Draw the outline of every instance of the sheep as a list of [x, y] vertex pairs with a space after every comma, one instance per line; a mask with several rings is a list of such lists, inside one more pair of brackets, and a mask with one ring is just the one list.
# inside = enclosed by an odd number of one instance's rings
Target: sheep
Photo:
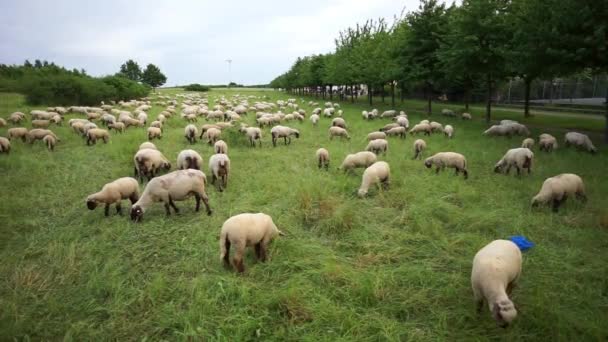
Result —
[[352, 170], [356, 168], [366, 168], [368, 167], [377, 161], [377, 157], [374, 153], [367, 151], [364, 151], [353, 154], [350, 154], [346, 156], [338, 170], [342, 170], [345, 172]]
[[516, 148], [508, 150], [504, 156], [497, 162], [494, 168], [494, 172], [498, 173], [502, 173], [506, 169], [506, 173], [509, 174], [511, 167], [515, 167], [517, 171], [517, 175], [520, 175], [522, 169], [527, 169], [529, 174], [531, 173], [531, 169], [534, 156], [533, 152], [530, 149], [522, 147], [523, 148]]
[[27, 141], [31, 144], [32, 144], [37, 140], [41, 140], [47, 135], [52, 135], [57, 141], [61, 141], [60, 140], [53, 132], [49, 130], [39, 129], [33, 129], [28, 132], [27, 133]]
[[450, 125], [446, 125], [443, 130], [443, 131], [445, 135], [446, 136], [451, 139], [453, 137], [454, 133], [454, 128]]
[[518, 123], [511, 123], [506, 125], [509, 127], [510, 127], [512, 133], [517, 135], [524, 136], [530, 136], [530, 132], [526, 126]]
[[148, 122], [147, 121], [148, 117], [146, 113], [142, 112], [140, 112], [137, 117], [137, 118], [143, 126], [144, 125]]
[[339, 117], [332, 119], [332, 126], [335, 126], [340, 127], [346, 129], [346, 123], [344, 119], [340, 117]]
[[109, 140], [110, 137], [108, 131], [101, 129], [93, 128], [95, 129], [92, 129], [88, 130], [87, 135], [87, 142], [86, 140], [87, 145], [94, 145], [98, 139], [103, 139], [104, 143], [107, 144]]
[[217, 179], [217, 188], [221, 193], [227, 185], [229, 175], [230, 171], [230, 160], [226, 154], [215, 154], [210, 157], [209, 162], [209, 171], [211, 175], [211, 183], [214, 185]]
[[436, 173], [445, 168], [445, 167], [454, 168], [456, 171], [456, 175], [463, 171], [464, 179], [468, 178], [467, 162], [465, 157], [461, 154], [453, 152], [440, 152], [430, 157], [425, 160], [424, 164], [427, 168], [431, 168], [434, 164], [436, 167]]
[[453, 110], [449, 109], [442, 109], [441, 113], [443, 116], [454, 117], [456, 116], [455, 112]]
[[155, 138], [161, 139], [162, 137], [162, 130], [156, 127], [149, 127], [147, 131], [147, 136], [150, 141], [154, 139]]
[[7, 126], [7, 123], [5, 119], [1, 118], [0, 119], [0, 128], [3, 127]]
[[113, 129], [118, 132], [123, 133], [125, 129], [125, 124], [122, 122], [113, 122], [115, 123], [110, 123], [107, 125], [108, 129], [109, 130]]
[[393, 128], [400, 127], [400, 125], [396, 123], [392, 123], [384, 126], [383, 128], [379, 129], [379, 131], [385, 132]]
[[533, 147], [535, 143], [534, 139], [530, 138], [527, 138], [523, 140], [521, 147], [523, 148], [527, 148], [531, 150]]
[[202, 166], [203, 160], [199, 153], [191, 149], [186, 149], [188, 150], [183, 150], [178, 154], [176, 166], [178, 170], [187, 169], [195, 169], [200, 170]]
[[113, 115], [106, 113], [101, 116], [101, 120], [104, 125], [108, 126], [111, 124], [115, 124], [116, 122], [116, 117]]
[[406, 136], [406, 128], [402, 126], [398, 126], [400, 127], [396, 127], [389, 129], [391, 130], [386, 131], [386, 135], [389, 136], [400, 136], [401, 138], [405, 138]]
[[310, 117], [311, 123], [312, 121], [313, 126], [316, 126], [318, 122], [320, 117], [316, 114], [312, 114]]
[[145, 142], [140, 145], [138, 150], [147, 149], [149, 149], [158, 150], [154, 143], [149, 142]]
[[407, 130], [409, 127], [409, 121], [407, 117], [403, 116], [398, 116], [394, 118], [397, 124], [401, 126], [406, 128]]
[[209, 146], [213, 144], [220, 139], [221, 135], [221, 131], [220, 129], [211, 127], [205, 132]]
[[196, 141], [196, 137], [198, 134], [198, 130], [195, 125], [190, 124], [185, 127], [185, 137], [189, 142], [190, 144], [194, 144]]
[[376, 154], [377, 155], [381, 153], [382, 151], [386, 156], [386, 154], [388, 150], [388, 141], [384, 139], [377, 139], [370, 141], [366, 147], [366, 151], [370, 151]]
[[505, 136], [510, 137], [513, 133], [511, 126], [507, 125], [493, 125], [485, 131], [484, 130], [483, 135], [494, 136]]
[[17, 124], [24, 120], [25, 120], [25, 114], [21, 112], [15, 112], [10, 115], [8, 120], [13, 124]]
[[318, 161], [318, 167], [320, 170], [323, 166], [327, 170], [328, 170], [330, 161], [329, 154], [328, 150], [324, 148], [319, 148], [316, 152], [316, 157]]
[[337, 111], [337, 115], [338, 117], [342, 117], [343, 115], [343, 109], [342, 111], [341, 109]]
[[283, 137], [284, 139], [284, 144], [287, 145], [289, 140], [289, 145], [291, 142], [291, 136], [293, 135], [297, 138], [299, 138], [300, 134], [298, 130], [290, 128], [290, 127], [283, 126], [277, 125], [279, 126], [274, 126], [271, 130], [272, 142], [274, 147], [275, 146], [276, 148], [276, 143], [277, 139]]
[[204, 134], [205, 134], [208, 129], [213, 128], [220, 130], [223, 128], [221, 127], [216, 124], [205, 124], [201, 126], [201, 133], [199, 137], [199, 139], [202, 139]]
[[382, 118], [389, 117], [393, 117], [398, 114], [397, 113], [396, 110], [386, 110], [388, 111], [384, 111], [380, 116]]
[[415, 151], [414, 158], [412, 159], [417, 159], [422, 156], [422, 151], [424, 151], [425, 150], [427, 146], [425, 141], [421, 139], [417, 139], [414, 143], [414, 153]]
[[431, 128], [431, 132], [443, 132], [444, 130], [442, 124], [433, 121], [433, 122], [430, 123]]
[[278, 235], [284, 235], [277, 227], [270, 216], [263, 213], [244, 213], [230, 217], [224, 222], [221, 229], [219, 242], [220, 244], [220, 259], [227, 268], [231, 267], [230, 260], [230, 249], [233, 245], [235, 249], [235, 253], [232, 260], [234, 266], [239, 273], [243, 273], [245, 270], [243, 263], [243, 259], [246, 247], [254, 246], [256, 256], [260, 261], [265, 262], [267, 258], [267, 251], [269, 243]]
[[519, 122], [512, 120], [501, 120], [500, 123], [500, 125], [504, 125], [519, 124]]
[[74, 127], [76, 127], [83, 137], [86, 137], [89, 130], [97, 128], [97, 125], [91, 122], [88, 122], [81, 126], [79, 125], [74, 125]]
[[470, 113], [466, 113], [466, 112], [461, 114], [461, 119], [464, 120], [472, 120], [472, 117]]
[[431, 132], [431, 128], [430, 124], [426, 123], [419, 123], [412, 128], [410, 129], [409, 134], [415, 134], [421, 132], [423, 132], [425, 136], [426, 135], [430, 136]]
[[328, 129], [329, 134], [329, 139], [333, 141], [333, 137], [339, 136], [342, 140], [342, 138], [350, 139], [350, 135], [348, 133], [346, 129], [337, 126], [333, 126]]
[[171, 206], [177, 215], [179, 209], [175, 206], [174, 201], [182, 201], [194, 195], [196, 201], [195, 212], [199, 211], [201, 198], [206, 208], [207, 215], [211, 215], [212, 211], [209, 205], [209, 199], [205, 191], [206, 177], [204, 173], [199, 170], [190, 169], [186, 170], [178, 170], [152, 179], [146, 186], [141, 196], [137, 202], [132, 205], [130, 215], [132, 220], [136, 222], [141, 221], [145, 212], [149, 206], [156, 202], [163, 202], [168, 216], [171, 214]]
[[551, 135], [544, 133], [546, 134], [541, 134], [539, 137], [539, 148], [541, 151], [552, 152], [553, 150], [558, 148], [558, 146], [557, 139]]
[[138, 177], [143, 183], [144, 176], [150, 180], [155, 176], [157, 171], [161, 169], [169, 170], [171, 166], [170, 162], [164, 156], [161, 152], [155, 149], [148, 148], [144, 148], [135, 153], [134, 160], [134, 177]]
[[0, 137], [0, 153], [5, 153], [9, 154], [10, 153], [11, 145], [10, 140], [4, 137]]
[[334, 108], [325, 108], [323, 111], [323, 115], [327, 117], [329, 117], [333, 116], [334, 112], [335, 112]]
[[382, 132], [372, 132], [367, 135], [367, 140], [369, 141], [377, 139], [386, 139], [387, 136], [386, 133]]
[[50, 125], [51, 121], [49, 120], [32, 120], [32, 127], [35, 128], [48, 128]]
[[569, 132], [565, 134], [564, 142], [566, 147], [572, 145], [580, 149], [586, 150], [592, 154], [596, 154], [597, 150], [590, 139], [587, 135], [576, 132]]
[[28, 132], [27, 128], [19, 127], [15, 127], [17, 128], [12, 128], [8, 129], [7, 134], [8, 132], [8, 139], [12, 140], [16, 138], [21, 138], [23, 142], [25, 142], [27, 137]]
[[531, 207], [537, 207], [542, 204], [546, 204], [552, 201], [552, 208], [553, 212], [558, 212], [559, 207], [564, 203], [568, 196], [575, 196], [584, 203], [587, 200], [585, 188], [582, 178], [575, 174], [561, 174], [550, 178], [549, 178], [544, 181], [540, 190], [537, 195], [534, 196], [531, 202]]
[[243, 127], [239, 130], [243, 133], [249, 138], [250, 145], [255, 148], [255, 140], [258, 140], [260, 148], [262, 144], [261, 138], [262, 140], [262, 132], [260, 128], [256, 127]]
[[129, 177], [123, 177], [109, 183], [105, 184], [99, 192], [89, 195], [86, 200], [87, 209], [93, 210], [100, 204], [105, 204], [105, 208], [104, 212], [106, 217], [109, 216], [109, 211], [112, 204], [116, 204], [116, 211], [118, 214], [122, 214], [121, 200], [129, 199], [133, 205], [135, 203], [139, 200], [139, 186], [136, 179]]
[[362, 182], [360, 187], [358, 191], [358, 196], [362, 198], [366, 196], [371, 185], [376, 184], [380, 185], [381, 182], [383, 188], [387, 189], [389, 185], [390, 175], [390, 169], [389, 164], [383, 161], [379, 161], [366, 168], [362, 176]]
[[473, 260], [471, 276], [471, 284], [478, 313], [482, 309], [484, 300], [485, 300], [493, 317], [500, 327], [506, 327], [517, 317], [517, 311], [513, 303], [509, 297], [521, 273], [522, 263], [521, 251], [516, 244], [508, 240], [494, 240], [485, 246], [477, 252]]
[[150, 127], [156, 127], [161, 129], [162, 132], [163, 127], [163, 123], [157, 120], [156, 120], [152, 122], [151, 121]]
[[124, 123], [125, 127], [135, 126], [138, 127], [143, 127], [143, 124], [138, 120], [128, 117], [121, 120], [119, 118], [119, 121]]
[[43, 144], [44, 142], [47, 146], [48, 150], [53, 151], [55, 147], [56, 143], [56, 139], [51, 135], [47, 135], [43, 137]]
[[214, 146], [214, 150], [216, 154], [227, 154], [228, 150], [228, 147], [225, 141], [221, 140], [219, 140], [215, 142]]

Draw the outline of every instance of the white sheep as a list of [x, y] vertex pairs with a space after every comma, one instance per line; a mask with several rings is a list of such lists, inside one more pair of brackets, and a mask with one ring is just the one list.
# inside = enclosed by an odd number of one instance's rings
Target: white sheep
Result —
[[401, 115], [394, 118], [397, 124], [401, 126], [406, 128], [407, 130], [409, 127], [409, 121], [407, 117], [405, 116], [401, 116]]
[[167, 216], [171, 214], [170, 206], [174, 209], [175, 213], [179, 213], [179, 209], [175, 206], [174, 201], [182, 201], [194, 196], [196, 201], [195, 211], [199, 212], [201, 199], [206, 207], [207, 215], [211, 215], [212, 211], [209, 205], [209, 199], [205, 191], [206, 177], [202, 171], [191, 169], [187, 170], [182, 170], [174, 171], [165, 175], [154, 178], [147, 184], [141, 196], [137, 202], [132, 205], [130, 215], [132, 220], [137, 222], [141, 221], [146, 210], [153, 204], [157, 202], [163, 202], [166, 210]]
[[516, 244], [508, 240], [494, 240], [478, 251], [474, 257], [471, 276], [471, 282], [478, 313], [482, 309], [484, 300], [485, 300], [493, 317], [501, 327], [505, 327], [513, 321], [517, 315], [517, 311], [513, 303], [509, 297], [521, 273], [522, 263], [521, 251]]
[[209, 146], [213, 144], [220, 139], [221, 135], [221, 130], [217, 128], [211, 127], [204, 133], [206, 135]]
[[454, 128], [450, 125], [446, 125], [443, 130], [443, 131], [445, 135], [446, 136], [451, 139], [453, 137], [454, 133]]
[[291, 142], [291, 137], [292, 135], [299, 139], [300, 134], [298, 130], [290, 128], [291, 127], [282, 126], [278, 125], [280, 126], [275, 126], [271, 129], [271, 133], [273, 146], [276, 146], [276, 140], [279, 138], [283, 137], [284, 139], [284, 144], [287, 145], [289, 140], [289, 145]]
[[122, 122], [116, 122], [112, 123], [109, 123], [108, 126], [108, 130], [114, 129], [114, 130], [118, 132], [123, 133], [125, 129], [126, 128], [124, 123]]
[[444, 131], [443, 125], [437, 122], [434, 122], [434, 121], [430, 123], [431, 129], [432, 132], [436, 132], [440, 133]]
[[346, 172], [352, 170], [356, 168], [366, 168], [368, 167], [377, 161], [377, 157], [374, 153], [367, 151], [361, 151], [363, 152], [358, 152], [354, 154], [350, 154], [346, 156], [341, 165], [338, 169]]
[[367, 140], [369, 141], [377, 139], [386, 139], [387, 136], [386, 133], [382, 132], [378, 131], [380, 132], [372, 132], [367, 135]]
[[112, 204], [116, 204], [116, 210], [118, 214], [122, 214], [121, 200], [129, 199], [133, 205], [139, 198], [139, 187], [136, 179], [129, 177], [123, 177], [104, 185], [100, 191], [87, 197], [86, 202], [88, 209], [93, 210], [100, 204], [105, 204], [105, 216], [109, 216], [109, 211]]
[[31, 123], [33, 128], [48, 128], [50, 125], [51, 121], [49, 120], [32, 120]]
[[14, 127], [16, 128], [12, 128], [8, 129], [7, 133], [8, 135], [8, 139], [11, 140], [18, 138], [22, 139], [23, 142], [26, 142], [27, 138], [28, 132], [27, 128], [19, 127]]
[[580, 149], [582, 149], [594, 154], [598, 151], [590, 139], [587, 135], [576, 132], [568, 132], [565, 136], [564, 141], [566, 147], [572, 145]]
[[465, 179], [469, 178], [468, 177], [467, 162], [465, 157], [461, 154], [453, 152], [440, 152], [430, 157], [425, 160], [424, 164], [427, 168], [431, 168], [434, 164], [436, 167], [436, 173], [438, 173], [446, 167], [450, 168], [454, 168], [457, 176], [462, 171]]
[[425, 141], [422, 139], [417, 139], [414, 143], [414, 153], [415, 151], [414, 158], [412, 159], [417, 159], [422, 156], [422, 151], [424, 151], [425, 150], [427, 146]]
[[260, 128], [256, 127], [243, 127], [239, 130], [243, 133], [248, 137], [251, 147], [255, 147], [255, 140], [258, 140], [260, 148], [262, 144], [261, 138], [262, 140], [262, 131]]
[[53, 151], [55, 147], [56, 143], [56, 140], [54, 136], [50, 135], [47, 135], [43, 137], [43, 143], [46, 145], [48, 150]]
[[522, 169], [527, 169], [529, 175], [531, 172], [532, 164], [534, 156], [533, 152], [530, 149], [522, 147], [523, 148], [516, 148], [508, 150], [504, 156], [496, 163], [494, 168], [494, 172], [498, 173], [502, 173], [506, 169], [506, 173], [509, 174], [511, 167], [515, 167], [517, 171], [517, 175], [520, 175]]
[[442, 109], [441, 113], [443, 116], [454, 117], [456, 116], [455, 112], [453, 110], [449, 109]]
[[531, 202], [532, 207], [536, 207], [542, 204], [546, 204], [552, 201], [552, 211], [557, 212], [559, 208], [569, 196], [575, 196], [583, 202], [586, 202], [587, 198], [584, 184], [580, 176], [574, 174], [561, 174], [550, 178], [549, 178], [544, 181], [538, 194], [534, 196]]
[[344, 119], [340, 117], [339, 117], [332, 119], [332, 126], [335, 126], [340, 127], [346, 129], [346, 123]]
[[369, 142], [365, 150], [368, 151], [375, 153], [377, 155], [381, 153], [386, 154], [388, 150], [388, 141], [384, 139], [376, 139]]
[[316, 152], [316, 156], [318, 163], [318, 167], [320, 170], [323, 166], [327, 170], [328, 170], [330, 161], [329, 154], [328, 150], [324, 148], [319, 148]]
[[0, 128], [7, 126], [7, 123], [5, 119], [1, 118], [0, 119]]
[[190, 124], [186, 126], [184, 130], [184, 135], [190, 144], [194, 144], [196, 142], [196, 138], [198, 134], [198, 130], [195, 125]]
[[364, 197], [368, 194], [369, 187], [375, 184], [379, 185], [381, 184], [384, 189], [388, 189], [390, 178], [390, 169], [389, 164], [383, 161], [379, 161], [366, 168], [362, 176], [362, 182], [358, 192], [358, 197]]
[[409, 133], [411, 134], [415, 134], [423, 131], [424, 135], [430, 135], [432, 131], [431, 127], [429, 123], [419, 123], [410, 129]]
[[333, 137], [338, 137], [343, 138], [350, 139], [350, 135], [349, 135], [347, 130], [343, 128], [336, 126], [331, 126], [328, 131], [329, 133], [329, 139], [333, 141]]
[[461, 114], [462, 121], [463, 120], [472, 120], [472, 117], [470, 113], [465, 113], [467, 112]]
[[397, 111], [395, 110], [386, 110], [388, 111], [384, 111], [380, 116], [382, 118], [391, 117], [395, 117], [393, 116], [397, 115]]
[[0, 153], [5, 153], [9, 154], [11, 149], [11, 145], [10, 140], [4, 137], [0, 137]]
[[186, 149], [188, 150], [183, 150], [178, 154], [176, 166], [178, 170], [189, 169], [195, 169], [200, 170], [202, 166], [203, 160], [199, 153], [191, 149]]
[[223, 223], [220, 234], [220, 259], [226, 267], [230, 267], [230, 248], [234, 245], [235, 251], [233, 259], [233, 263], [238, 272], [242, 273], [245, 269], [243, 263], [243, 259], [246, 247], [254, 246], [256, 257], [262, 262], [266, 261], [268, 247], [271, 241], [278, 235], [284, 235], [276, 226], [270, 216], [263, 213], [244, 213], [238, 215], [232, 216]]
[[310, 117], [311, 123], [312, 121], [313, 126], [316, 126], [318, 122], [320, 117], [316, 114], [312, 114]]
[[86, 141], [87, 145], [94, 145], [98, 139], [101, 139], [107, 144], [110, 138], [109, 133], [108, 131], [103, 129], [93, 128], [94, 129], [89, 129], [86, 134], [87, 139]]
[[[42, 140], [46, 135], [52, 135], [57, 141], [61, 141], [60, 140], [52, 131], [43, 129], [33, 129], [28, 132], [27, 133], [27, 141], [32, 144], [36, 141], [38, 140]], [[9, 133], [10, 135], [10, 131], [9, 129]]]
[[215, 142], [214, 146], [214, 150], [216, 154], [227, 154], [228, 152], [228, 146], [225, 141], [221, 140], [219, 140]]
[[166, 170], [170, 170], [171, 165], [167, 158], [159, 151], [155, 149], [148, 148], [144, 148], [136, 152], [134, 156], [134, 177], [138, 177], [142, 182], [145, 175], [150, 181], [154, 176], [155, 178], [157, 172], [162, 169]]
[[150, 142], [144, 142], [139, 146], [138, 150], [147, 149], [149, 149], [158, 150], [158, 149], [155, 144], [154, 144]]
[[387, 124], [382, 128], [378, 130], [384, 132], [385, 132], [393, 128], [399, 127], [401, 126], [397, 123], [389, 123], [391, 124]]
[[405, 138], [406, 136], [406, 128], [402, 126], [398, 126], [400, 127], [395, 127], [388, 130], [386, 133], [387, 136], [400, 136], [401, 138]]
[[226, 154], [213, 154], [209, 159], [209, 171], [211, 175], [211, 184], [215, 184], [217, 180], [217, 187], [220, 192], [223, 192], [224, 188], [226, 188], [230, 171], [230, 160]]
[[539, 136], [539, 148], [541, 151], [552, 152], [553, 150], [558, 148], [558, 146], [557, 139], [553, 136], [549, 134], [544, 133]]
[[150, 140], [150, 141], [156, 138], [161, 139], [162, 137], [162, 131], [160, 128], [154, 127], [148, 127], [147, 132], [148, 140]]
[[530, 138], [523, 139], [521, 147], [523, 148], [527, 148], [531, 150], [533, 147], [535, 143], [534, 139]]
[[485, 131], [484, 130], [483, 135], [494, 136], [505, 136], [510, 137], [513, 133], [511, 126], [507, 125], [493, 125]]

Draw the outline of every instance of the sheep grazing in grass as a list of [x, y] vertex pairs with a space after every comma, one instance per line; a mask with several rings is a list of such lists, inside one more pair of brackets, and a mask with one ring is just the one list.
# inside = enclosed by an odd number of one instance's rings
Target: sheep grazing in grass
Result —
[[420, 123], [416, 125], [408, 132], [411, 134], [415, 134], [423, 131], [424, 135], [430, 135], [432, 131], [431, 127], [429, 123]]
[[35, 128], [48, 128], [50, 125], [51, 121], [49, 120], [32, 120], [32, 127]]
[[385, 132], [372, 132], [367, 135], [367, 140], [369, 141], [377, 139], [386, 139], [387, 136]]
[[227, 155], [223, 154], [215, 154], [210, 157], [209, 162], [209, 171], [211, 175], [211, 184], [216, 184], [217, 180], [217, 187], [220, 192], [223, 192], [224, 188], [226, 188], [230, 171], [230, 160]]
[[201, 199], [206, 207], [207, 215], [211, 215], [212, 211], [209, 205], [209, 199], [205, 191], [206, 177], [202, 171], [191, 169], [187, 170], [182, 170], [174, 171], [165, 175], [154, 178], [147, 184], [141, 196], [137, 202], [132, 205], [130, 213], [131, 219], [136, 222], [141, 221], [146, 210], [153, 204], [157, 202], [164, 203], [167, 216], [171, 214], [171, 206], [177, 214], [180, 210], [175, 206], [174, 201], [182, 201], [194, 196], [196, 201], [195, 211], [199, 212]]
[[108, 130], [114, 129], [114, 130], [118, 132], [123, 133], [125, 129], [126, 128], [124, 123], [120, 122], [116, 122], [112, 123], [109, 123], [108, 126]]
[[451, 139], [452, 137], [453, 139], [454, 132], [454, 128], [450, 125], [446, 125], [443, 130], [443, 131], [445, 135], [446, 136]]
[[472, 117], [470, 113], [466, 113], [466, 112], [461, 114], [461, 119], [464, 120], [472, 120]]
[[207, 141], [209, 145], [212, 145], [221, 138], [221, 130], [217, 128], [211, 127], [204, 133], [206, 135]]
[[139, 198], [139, 186], [136, 179], [129, 177], [124, 177], [118, 179], [103, 186], [102, 190], [87, 197], [86, 202], [88, 209], [93, 210], [100, 204], [105, 204], [105, 216], [109, 216], [109, 211], [112, 204], [116, 204], [116, 210], [118, 214], [122, 214], [121, 200], [129, 199], [133, 205]]
[[43, 143], [46, 145], [48, 150], [53, 151], [55, 147], [56, 143], [56, 140], [54, 136], [50, 135], [47, 135], [43, 137]]
[[499, 326], [504, 327], [508, 326], [517, 316], [517, 311], [513, 303], [509, 297], [521, 273], [522, 263], [521, 251], [516, 244], [508, 240], [495, 240], [490, 243], [477, 252], [473, 260], [471, 278], [471, 282], [478, 313], [482, 308], [485, 300], [493, 317]]
[[9, 117], [8, 121], [9, 121], [13, 124], [17, 124], [25, 120], [25, 114], [21, 112], [13, 112]]
[[358, 197], [365, 197], [367, 194], [370, 186], [375, 185], [373, 184], [379, 185], [381, 184], [384, 189], [388, 189], [390, 178], [390, 169], [389, 164], [383, 161], [379, 161], [374, 163], [365, 170], [362, 176], [362, 182], [358, 192]]
[[391, 118], [398, 114], [396, 110], [386, 110], [388, 111], [384, 111], [380, 116], [382, 118]]
[[190, 144], [194, 144], [196, 142], [196, 138], [198, 134], [198, 130], [195, 125], [190, 124], [186, 126], [184, 130], [185, 137], [188, 141]]
[[384, 139], [377, 139], [370, 141], [366, 147], [366, 151], [374, 152], [377, 156], [381, 153], [386, 154], [388, 150], [388, 141]]
[[155, 149], [148, 148], [144, 148], [139, 150], [134, 157], [134, 177], [137, 177], [143, 182], [144, 177], [146, 177], [150, 180], [155, 177], [157, 172], [163, 169], [168, 171], [171, 167], [171, 165], [167, 158], [159, 151]]
[[234, 256], [232, 260], [234, 266], [240, 274], [245, 271], [243, 263], [243, 258], [247, 247], [253, 246], [255, 251], [256, 256], [260, 261], [265, 262], [267, 258], [267, 252], [270, 242], [278, 235], [284, 235], [276, 226], [270, 216], [262, 213], [243, 213], [230, 218], [223, 223], [220, 234], [220, 259], [226, 267], [230, 267], [230, 250], [233, 245], [235, 249]]
[[60, 140], [52, 131], [43, 129], [33, 129], [28, 132], [27, 133], [27, 138], [26, 140], [31, 144], [38, 140], [42, 140], [46, 135], [52, 135], [57, 141], [61, 141]]
[[296, 136], [294, 137], [299, 138], [300, 134], [298, 130], [283, 126], [278, 125], [280, 126], [275, 126], [271, 129], [271, 133], [273, 146], [277, 147], [276, 146], [276, 142], [278, 138], [284, 138], [284, 144], [286, 145], [291, 143], [291, 136]]
[[456, 117], [456, 114], [453, 110], [449, 109], [442, 109], [441, 114], [444, 116], [452, 117]]
[[443, 125], [437, 122], [434, 122], [434, 121], [430, 123], [431, 128], [431, 132], [436, 133], [443, 133], [444, 131]]
[[324, 148], [319, 148], [316, 152], [316, 156], [318, 163], [318, 167], [320, 170], [323, 166], [327, 170], [328, 170], [330, 161], [329, 154], [328, 150]]
[[538, 194], [534, 196], [531, 202], [532, 207], [536, 207], [542, 205], [552, 202], [552, 211], [557, 212], [559, 208], [566, 200], [570, 196], [574, 196], [583, 202], [586, 202], [587, 198], [584, 184], [581, 178], [575, 174], [561, 174], [545, 180]]
[[406, 138], [406, 128], [401, 126], [397, 127], [394, 127], [385, 132], [387, 136], [399, 136], [402, 138]]
[[338, 118], [334, 118], [332, 121], [332, 126], [336, 126], [339, 127], [346, 129], [346, 123], [344, 119], [339, 117]]
[[0, 153], [4, 153], [9, 154], [11, 149], [11, 145], [10, 141], [6, 138], [4, 137], [0, 137]]
[[508, 125], [493, 125], [485, 131], [484, 130], [483, 135], [494, 136], [505, 136], [510, 137], [513, 133], [511, 127]]
[[256, 127], [243, 127], [239, 130], [243, 133], [248, 137], [251, 147], [255, 147], [255, 143], [256, 139], [259, 143], [260, 148], [262, 144], [261, 138], [262, 140], [262, 131], [260, 128]]
[[7, 123], [5, 119], [1, 118], [0, 119], [0, 128], [7, 126]]
[[517, 171], [517, 175], [520, 175], [522, 169], [527, 169], [529, 175], [531, 172], [532, 164], [534, 156], [533, 152], [529, 148], [522, 148], [509, 149], [506, 154], [497, 162], [494, 168], [494, 172], [499, 173], [505, 172], [509, 174], [511, 167], [515, 167]]
[[400, 127], [400, 125], [396, 123], [390, 123], [379, 129], [379, 131], [384, 132], [385, 132], [391, 129], [395, 128]]
[[541, 151], [552, 152], [553, 150], [558, 148], [558, 145], [557, 140], [554, 136], [544, 133], [546, 134], [541, 134], [539, 137], [539, 148]]
[[316, 126], [320, 118], [319, 115], [315, 114], [312, 114], [310, 117], [311, 123], [312, 121], [313, 126]]
[[189, 169], [195, 169], [200, 170], [202, 166], [203, 160], [199, 153], [191, 149], [186, 149], [188, 150], [183, 150], [178, 154], [176, 166], [178, 170]]
[[149, 127], [147, 131], [147, 136], [150, 141], [156, 138], [158, 139], [162, 139], [162, 132], [160, 128], [154, 127]]
[[87, 145], [94, 145], [98, 139], [102, 139], [104, 143], [106, 143], [107, 144], [110, 138], [109, 133], [107, 130], [94, 128], [95, 129], [89, 129], [87, 132], [87, 136], [86, 134], [87, 139], [86, 141]]
[[446, 167], [450, 168], [454, 168], [457, 176], [461, 172], [463, 172], [464, 179], [468, 178], [467, 162], [465, 157], [461, 154], [453, 152], [440, 152], [430, 157], [425, 160], [424, 164], [427, 168], [431, 168], [434, 164], [436, 167], [436, 173], [438, 173]]
[[407, 130], [409, 127], [409, 121], [407, 117], [401, 115], [394, 118], [397, 124], [401, 126], [406, 128]]
[[147, 149], [149, 149], [158, 150], [158, 149], [155, 144], [154, 144], [150, 142], [144, 142], [139, 146], [138, 150]]
[[414, 143], [414, 158], [412, 159], [417, 159], [421, 157], [422, 157], [422, 151], [424, 151], [425, 150], [427, 146], [425, 141], [421, 139], [417, 139]]
[[228, 145], [223, 140], [219, 140], [215, 142], [214, 146], [214, 150], [216, 154], [227, 154], [228, 152]]
[[353, 154], [350, 154], [346, 156], [341, 165], [338, 169], [346, 172], [353, 169], [358, 168], [366, 168], [368, 167], [377, 161], [377, 157], [374, 153], [367, 151], [364, 151]]
[[350, 135], [348, 133], [346, 129], [337, 126], [333, 126], [329, 128], [329, 139], [333, 141], [333, 137], [340, 137], [341, 140], [343, 138], [350, 139]]
[[591, 154], [595, 154], [597, 151], [596, 147], [593, 144], [590, 139], [587, 135], [576, 132], [568, 132], [565, 136], [564, 140], [566, 148], [571, 145], [583, 150], [590, 152]]
[[27, 138], [28, 131], [27, 128], [19, 127], [15, 127], [17, 128], [12, 128], [8, 129], [8, 139], [11, 140], [19, 138], [24, 142], [26, 142]]

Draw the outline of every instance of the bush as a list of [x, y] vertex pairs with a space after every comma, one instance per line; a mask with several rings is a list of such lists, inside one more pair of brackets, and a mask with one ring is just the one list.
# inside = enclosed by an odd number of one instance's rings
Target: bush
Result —
[[187, 86], [184, 87], [184, 90], [189, 91], [193, 91], [206, 92], [210, 90], [211, 89], [207, 86], [194, 83], [196, 84], [191, 84]]

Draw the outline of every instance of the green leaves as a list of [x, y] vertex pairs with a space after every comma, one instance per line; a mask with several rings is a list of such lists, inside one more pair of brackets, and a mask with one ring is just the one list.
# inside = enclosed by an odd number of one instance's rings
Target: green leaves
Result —
[[164, 84], [167, 80], [166, 76], [162, 73], [158, 67], [153, 64], [148, 64], [142, 75], [142, 82], [154, 88], [158, 87]]

